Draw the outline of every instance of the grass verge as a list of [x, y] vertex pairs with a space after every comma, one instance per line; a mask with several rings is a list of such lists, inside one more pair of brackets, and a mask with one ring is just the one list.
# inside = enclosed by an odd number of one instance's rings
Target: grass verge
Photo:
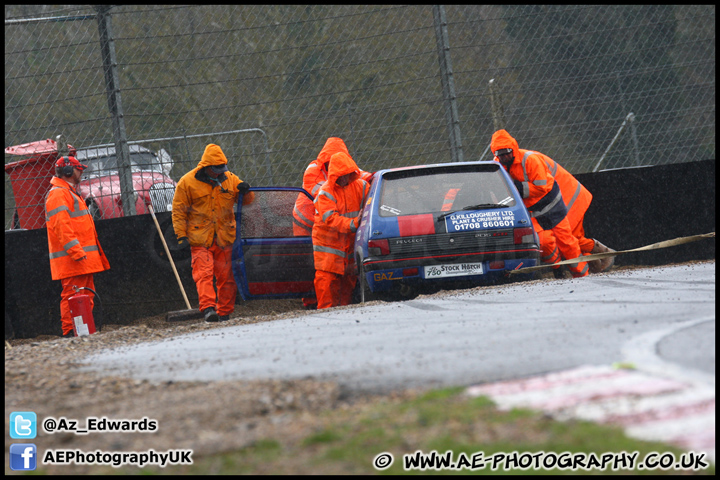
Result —
[[[697, 470], [687, 469], [638, 468], [639, 464], [646, 460], [665, 461], [673, 459], [673, 465], [682, 460], [691, 461], [689, 454], [664, 444], [636, 440], [626, 437], [620, 428], [573, 420], [559, 423], [543, 413], [519, 409], [500, 411], [485, 397], [469, 398], [462, 388], [429, 391], [400, 399], [385, 397], [360, 405], [325, 412], [313, 418], [310, 433], [300, 437], [284, 436], [263, 439], [241, 450], [206, 456], [193, 457], [194, 465], [141, 469], [140, 473], [153, 474], [399, 474], [410, 472], [404, 469], [404, 454], [418, 460], [416, 473], [503, 474], [707, 474], [714, 475], [716, 467], [704, 458], [708, 466]], [[445, 459], [462, 467], [458, 470], [421, 468], [417, 452]], [[387, 469], [377, 470], [372, 461], [385, 462], [390, 457], [376, 457], [387, 452], [395, 459]], [[555, 468], [545, 469], [541, 463], [551, 461], [550, 452], [556, 453]], [[498, 457], [499, 452], [509, 453], [517, 452], [515, 456]], [[596, 467], [587, 455], [592, 453], [599, 463]], [[636, 453], [634, 468], [630, 468], [630, 456]], [[133, 473], [128, 468], [107, 473]], [[626, 460], [613, 469], [613, 460]], [[472, 469], [479, 466], [482, 459], [486, 462], [484, 468]], [[557, 468], [564, 459], [568, 468]], [[569, 468], [573, 461], [578, 462], [576, 469]], [[611, 461], [607, 452], [617, 454]], [[547, 452], [545, 456], [535, 455], [540, 452]], [[605, 468], [600, 465], [606, 459]], [[528, 463], [530, 468], [521, 468]]]

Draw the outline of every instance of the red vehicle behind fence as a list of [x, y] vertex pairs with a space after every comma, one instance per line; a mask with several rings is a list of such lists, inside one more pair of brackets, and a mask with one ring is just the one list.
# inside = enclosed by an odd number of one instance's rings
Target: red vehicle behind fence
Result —
[[[15, 209], [11, 229], [36, 229], [45, 227], [45, 197], [50, 187], [50, 179], [55, 173], [54, 164], [60, 155], [55, 140], [49, 139], [5, 148], [6, 155], [18, 155], [24, 159], [5, 164], [5, 171], [10, 177], [15, 203]], [[105, 219], [123, 216], [121, 192], [115, 148], [106, 146], [76, 149], [68, 144], [69, 153], [88, 167], [83, 173], [81, 181], [77, 189], [92, 212], [95, 219]], [[163, 148], [157, 153], [138, 145], [129, 145], [132, 176], [133, 197], [137, 214], [149, 213], [146, 205], [151, 202], [156, 212], [170, 211], [176, 183], [168, 175], [174, 164], [170, 156]]]

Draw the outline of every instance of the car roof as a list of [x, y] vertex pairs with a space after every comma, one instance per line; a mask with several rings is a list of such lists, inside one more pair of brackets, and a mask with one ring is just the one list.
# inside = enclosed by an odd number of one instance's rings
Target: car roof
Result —
[[[76, 159], [80, 160], [87, 160], [115, 155], [116, 149], [110, 146], [108, 147], [92, 147], [80, 149], [77, 149]], [[128, 145], [130, 153], [148, 153], [155, 154], [152, 151], [139, 145]]]
[[454, 166], [481, 165], [485, 165], [492, 164], [499, 166], [501, 165], [493, 160], [487, 161], [481, 161], [459, 162], [452, 162], [432, 164], [410, 166], [393, 168], [381, 170], [377, 172], [381, 175], [388, 172], [392, 172], [412, 170], [418, 169], [433, 168], [440, 168]]

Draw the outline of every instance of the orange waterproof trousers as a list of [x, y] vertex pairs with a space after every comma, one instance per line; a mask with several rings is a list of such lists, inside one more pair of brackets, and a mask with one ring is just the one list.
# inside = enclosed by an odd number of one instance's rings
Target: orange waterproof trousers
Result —
[[314, 282], [317, 300], [317, 309], [329, 308], [336, 306], [348, 305], [351, 303], [353, 290], [357, 281], [357, 276], [353, 275], [341, 275], [326, 271], [316, 270]]
[[[555, 263], [561, 260], [554, 235], [551, 230], [539, 230], [538, 233], [540, 239], [541, 249], [541, 255], [543, 263]], [[577, 239], [580, 249], [583, 255], [587, 255], [591, 253], [594, 247], [595, 243], [593, 239], [588, 239], [585, 234], [582, 220], [574, 226], [572, 232], [573, 236]]]
[[[533, 217], [532, 222], [538, 233], [541, 246], [541, 260], [545, 263], [556, 263], [562, 260], [563, 256], [566, 260], [577, 258], [585, 253], [582, 249], [566, 218], [561, 221], [552, 230], [542, 230]], [[580, 262], [580, 263], [568, 266], [571, 273], [574, 278], [587, 276], [589, 273], [587, 262]], [[583, 223], [579, 223], [581, 230]]]
[[594, 247], [595, 243], [593, 239], [586, 239], [582, 220], [573, 228], [573, 235], [577, 238], [581, 251], [584, 255], [586, 254], [590, 254]]
[[[60, 309], [61, 314], [62, 330], [63, 335], [73, 332], [73, 321], [71, 315], [68, 299], [76, 294], [75, 290], [73, 286], [89, 288], [95, 290], [93, 274], [84, 274], [61, 279], [62, 287]], [[89, 297], [91, 309], [94, 308], [94, 294], [89, 290], [81, 290], [77, 293], [88, 295]]]
[[[191, 247], [193, 279], [197, 288], [199, 299], [199, 309], [202, 311], [213, 306], [219, 316], [233, 314], [237, 290], [231, 266], [231, 258], [232, 246], [219, 247], [214, 240], [211, 247]], [[213, 282], [214, 278], [217, 286], [217, 296]]]

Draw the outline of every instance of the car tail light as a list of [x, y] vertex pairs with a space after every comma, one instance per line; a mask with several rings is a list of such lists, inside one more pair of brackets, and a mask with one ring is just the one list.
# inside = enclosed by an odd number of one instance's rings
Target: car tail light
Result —
[[410, 276], [414, 276], [418, 275], [419, 271], [417, 267], [413, 267], [415, 268], [407, 268], [403, 269], [403, 276], [406, 277]]
[[490, 261], [489, 264], [489, 268], [492, 269], [496, 270], [497, 269], [504, 269], [505, 267], [505, 262], [503, 261]]
[[389, 243], [387, 239], [381, 239], [377, 240], [368, 240], [368, 253], [370, 256], [385, 255], [390, 254], [389, 247]]
[[525, 227], [521, 228], [514, 228], [514, 244], [518, 244], [531, 243], [534, 241], [533, 228], [531, 227]]

